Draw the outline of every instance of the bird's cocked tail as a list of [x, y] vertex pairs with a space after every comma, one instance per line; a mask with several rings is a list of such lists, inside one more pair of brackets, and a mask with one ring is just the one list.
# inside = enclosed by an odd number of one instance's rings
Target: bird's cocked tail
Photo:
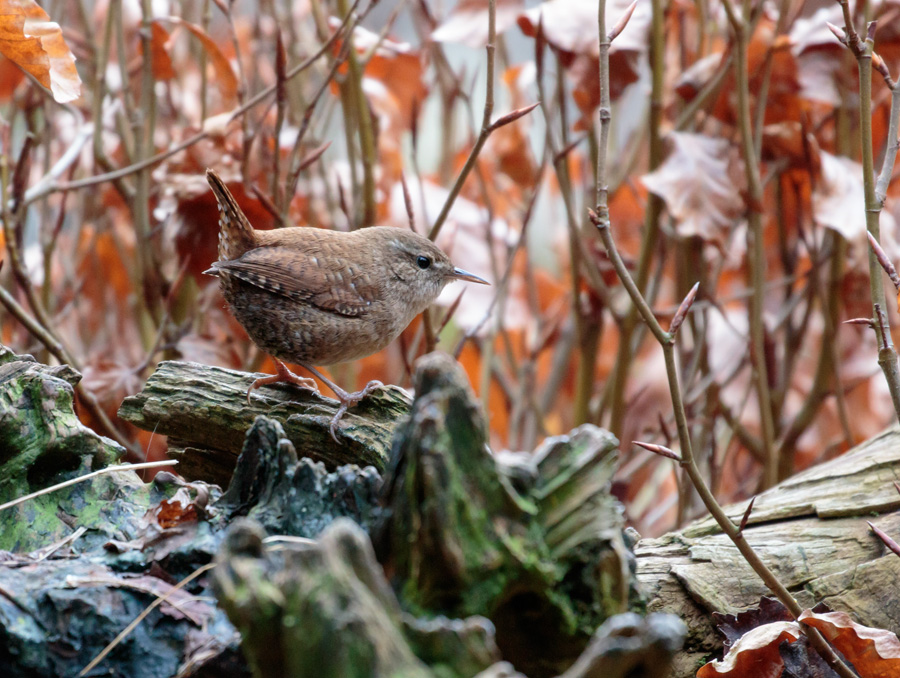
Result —
[[249, 250], [257, 246], [254, 230], [233, 196], [215, 170], [208, 168], [206, 172], [208, 182], [216, 198], [219, 209], [219, 228], [218, 253], [220, 262], [236, 259]]

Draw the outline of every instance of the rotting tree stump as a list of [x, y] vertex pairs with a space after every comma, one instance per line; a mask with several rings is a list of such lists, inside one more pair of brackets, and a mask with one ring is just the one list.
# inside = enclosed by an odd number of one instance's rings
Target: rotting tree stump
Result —
[[[129, 470], [62, 488], [18, 508], [27, 512], [40, 505], [46, 529], [32, 529], [16, 510], [0, 514], [0, 550], [0, 581], [8, 595], [0, 596], [0, 674], [11, 678], [73, 676], [159, 594], [168, 597], [94, 670], [139, 678], [247, 676], [246, 655], [260, 676], [421, 676], [425, 678], [522, 678], [504, 658], [534, 669], [529, 678], [556, 675], [555, 667], [567, 668], [564, 678], [663, 678], [683, 636], [683, 625], [669, 615], [613, 614], [635, 601], [633, 559], [622, 527], [621, 508], [609, 494], [617, 440], [591, 425], [548, 441], [513, 469], [497, 462], [486, 447], [485, 421], [460, 368], [448, 356], [431, 356], [418, 364], [416, 403], [396, 434], [390, 465], [382, 476], [371, 466], [346, 465], [331, 469], [298, 455], [281, 422], [258, 415], [246, 434], [228, 492], [200, 481], [189, 483], [166, 471], [145, 485]], [[79, 425], [71, 408], [71, 384], [80, 376], [64, 368], [47, 368], [26, 357], [2, 354], [7, 358], [0, 375], [0, 440], [17, 440], [0, 467], [0, 486], [11, 496], [22, 496], [36, 478], [48, 485], [110, 462], [118, 451]], [[21, 437], [23, 421], [45, 421], [65, 438], [48, 435], [40, 445]], [[540, 638], [568, 638], [564, 656], [523, 655]], [[171, 585], [213, 558], [218, 561], [212, 577], [200, 577], [179, 592]], [[441, 553], [453, 556], [449, 576], [437, 580], [422, 573]], [[263, 543], [264, 534], [302, 537], [300, 546]], [[383, 562], [376, 560], [368, 532], [381, 533]], [[411, 520], [424, 541], [398, 539]], [[538, 616], [542, 625], [523, 641], [515, 638]], [[50, 453], [55, 463], [32, 478], [31, 470]], [[243, 654], [222, 608], [243, 633]], [[208, 587], [214, 577], [222, 607], [211, 604]], [[175, 392], [169, 402], [183, 408], [186, 398]], [[317, 425], [327, 432], [330, 413]]]
[[[847, 611], [860, 623], [900, 633], [900, 558], [886, 549], [867, 524], [867, 520], [895, 538], [900, 538], [900, 495], [893, 484], [900, 476], [900, 430], [891, 428], [838, 458], [804, 471], [757, 496], [744, 536], [804, 608], [822, 601], [834, 610]], [[673, 678], [691, 678], [706, 658], [721, 653], [722, 642], [710, 612], [731, 613], [757, 605], [761, 596], [772, 595], [710, 518], [658, 538], [641, 540], [636, 547], [637, 575], [648, 601], [648, 610], [675, 613], [689, 626], [688, 639], [676, 662]], [[727, 507], [725, 511], [738, 524], [749, 502]]]
[[163, 361], [140, 393], [123, 400], [118, 415], [142, 429], [168, 436], [169, 456], [180, 461], [179, 473], [189, 479], [200, 479], [227, 487], [244, 441], [244, 437], [258, 415], [264, 415], [279, 422], [299, 455], [323, 462], [331, 469], [343, 464], [371, 465], [381, 472], [387, 463], [392, 435], [399, 420], [408, 413], [411, 399], [403, 389], [393, 386], [381, 387], [344, 415], [338, 427], [338, 442], [331, 437], [329, 426], [339, 403], [310, 390], [286, 384], [267, 385], [253, 391], [249, 403], [245, 396], [250, 385], [259, 375], [189, 362]]
[[[868, 519], [892, 536], [900, 536], [900, 497], [892, 484], [900, 475], [900, 431], [892, 429], [838, 458], [789, 479], [758, 497], [745, 536], [805, 607], [822, 600], [835, 609], [849, 611], [863, 624], [900, 631], [900, 597], [894, 583], [900, 573], [900, 559], [886, 551], [866, 525]], [[342, 462], [370, 463], [347, 457], [353, 451], [336, 446], [326, 431], [335, 404], [311, 393], [285, 386], [260, 389], [249, 412], [243, 396], [254, 375], [183, 363], [162, 363], [144, 392], [123, 403], [122, 415], [142, 427], [168, 433], [184, 463], [206, 478], [227, 478], [244, 433], [256, 414], [264, 412], [282, 420], [286, 434], [298, 448], [298, 454], [325, 460], [330, 467]], [[692, 677], [700, 663], [721, 653], [722, 643], [710, 614], [715, 611], [731, 613], [754, 606], [768, 591], [709, 518], [659, 538], [641, 540], [636, 548], [637, 574], [649, 611], [669, 612], [682, 618], [689, 627], [688, 643], [676, 659], [674, 677]], [[358, 430], [357, 445], [370, 441], [376, 459], [387, 460], [391, 436], [410, 407], [403, 391], [387, 389], [348, 414], [349, 436]], [[301, 421], [312, 428], [314, 444], [304, 443], [303, 437], [287, 432]], [[519, 489], [521, 465], [500, 474]], [[741, 520], [747, 502], [727, 509], [735, 521]], [[205, 459], [218, 456], [224, 458], [208, 476]], [[480, 497], [485, 490], [477, 486], [466, 491], [466, 496]], [[378, 402], [384, 402], [389, 416], [379, 413]], [[433, 556], [422, 553], [419, 562], [432, 562]], [[433, 469], [421, 469], [420, 476], [426, 480]], [[296, 414], [297, 408], [309, 407], [308, 414]], [[213, 414], [213, 424], [204, 423], [208, 413]], [[385, 461], [373, 465], [383, 470]]]

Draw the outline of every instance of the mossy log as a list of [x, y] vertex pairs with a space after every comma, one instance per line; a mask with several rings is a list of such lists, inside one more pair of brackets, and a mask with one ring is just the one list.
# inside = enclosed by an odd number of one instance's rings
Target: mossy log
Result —
[[[822, 601], [833, 609], [849, 612], [862, 624], [900, 632], [900, 591], [895, 584], [900, 576], [900, 558], [890, 552], [872, 532], [867, 521], [900, 540], [900, 495], [893, 484], [900, 476], [900, 431], [892, 428], [842, 456], [799, 474], [757, 496], [744, 536], [804, 608]], [[711, 612], [732, 613], [757, 605], [761, 597], [770, 593], [711, 519], [704, 519], [682, 530], [654, 539], [642, 539], [636, 547], [637, 574], [648, 600], [648, 610], [675, 613], [689, 625], [688, 641], [675, 666], [674, 678], [692, 678], [699, 664], [712, 655], [721, 654], [722, 640], [715, 630]], [[744, 502], [727, 508], [728, 515], [738, 524], [748, 505]]]
[[124, 400], [118, 416], [143, 429], [168, 436], [169, 456], [180, 461], [179, 471], [183, 476], [227, 486], [248, 430], [258, 415], [264, 415], [279, 422], [299, 455], [323, 462], [331, 469], [343, 464], [371, 465], [381, 472], [387, 463], [392, 435], [398, 421], [408, 413], [411, 399], [404, 390], [393, 385], [380, 388], [346, 413], [340, 421], [337, 442], [330, 434], [329, 425], [338, 407], [338, 402], [310, 390], [286, 384], [267, 385], [253, 391], [248, 403], [246, 395], [252, 382], [261, 375], [188, 362], [166, 361], [159, 364], [141, 392]]
[[[244, 652], [256, 678], [527, 678], [502, 660], [492, 623], [483, 617], [418, 619], [404, 612], [378, 563], [367, 535], [353, 521], [339, 520], [331, 524], [316, 542], [275, 551], [264, 547], [265, 530], [251, 520], [235, 522], [218, 556], [212, 584], [221, 605], [241, 632]], [[683, 641], [684, 627], [672, 615], [651, 615], [646, 618], [630, 613], [613, 616], [597, 630], [584, 652], [560, 678], [667, 678], [673, 657]], [[550, 652], [551, 638], [540, 647]]]
[[[279, 421], [258, 415], [250, 425], [228, 491], [163, 472], [147, 485], [130, 472], [110, 474], [46, 494], [0, 516], [0, 534], [17, 553], [0, 553], [0, 585], [15, 596], [0, 596], [0, 673], [5, 676], [74, 676], [144, 608], [161, 594], [168, 597], [93, 671], [146, 678], [177, 676], [246, 676], [247, 667], [237, 650], [236, 635], [222, 608], [209, 604], [208, 579], [198, 578], [181, 592], [172, 586], [219, 553], [216, 575], [223, 607], [243, 633], [244, 650], [259, 675], [321, 676], [522, 677], [503, 658], [539, 668], [530, 678], [551, 675], [524, 652], [540, 637], [565, 640], [566, 659], [557, 650], [550, 665], [570, 664], [587, 647], [566, 678], [656, 678], [681, 642], [681, 629], [671, 618], [612, 618], [590, 639], [596, 624], [634, 600], [633, 561], [622, 531], [621, 509], [607, 492], [615, 460], [615, 438], [591, 426], [548, 441], [539, 452], [512, 465], [498, 464], [485, 447], [486, 433], [480, 410], [459, 367], [447, 356], [432, 356], [417, 371], [418, 404], [398, 441], [384, 482], [374, 467], [342, 466], [332, 469], [299, 454]], [[0, 436], [23, 435], [22, 421], [49, 421], [51, 431], [69, 430], [85, 444], [59, 444], [52, 434], [38, 445], [20, 437], [0, 465], [0, 485], [11, 495], [79, 475], [111, 461], [118, 451], [77, 424], [70, 396], [76, 373], [13, 357], [1, 397], [17, 405], [0, 418]], [[387, 537], [384, 548], [393, 589], [365, 531], [395, 536], [425, 515], [427, 544]], [[469, 548], [470, 542], [484, 547], [453, 561], [453, 577], [441, 582], [421, 575], [434, 555]], [[305, 538], [299, 553], [261, 541], [264, 533]], [[249, 533], [237, 525], [223, 548], [227, 527], [242, 516], [257, 521]], [[174, 390], [167, 402], [187, 406], [200, 392], [181, 397]], [[227, 397], [240, 400], [249, 375]], [[324, 434], [331, 416], [327, 412], [316, 425]], [[420, 572], [408, 572], [401, 563], [417, 563]], [[55, 464], [40, 465], [49, 451]], [[442, 609], [458, 618], [441, 618]]]
[[612, 435], [593, 426], [580, 427], [570, 435], [548, 440], [537, 453], [525, 457], [514, 475], [489, 452], [484, 419], [464, 372], [448, 356], [433, 354], [419, 360], [414, 378], [416, 396], [410, 417], [398, 429], [382, 495], [386, 518], [375, 530], [376, 551], [406, 609], [427, 615], [440, 614], [454, 617], [485, 616], [496, 626], [498, 645], [504, 657], [531, 678], [561, 674], [583, 651], [595, 629], [606, 619], [635, 601], [630, 553], [624, 538], [621, 506], [608, 493], [619, 443]]

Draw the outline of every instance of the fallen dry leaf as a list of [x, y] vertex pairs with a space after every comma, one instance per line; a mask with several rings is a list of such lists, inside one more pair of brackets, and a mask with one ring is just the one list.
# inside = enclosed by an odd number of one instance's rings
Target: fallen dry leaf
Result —
[[820, 631], [833, 646], [841, 652], [863, 678], [896, 678], [900, 673], [900, 641], [895, 633], [882, 629], [867, 627], [853, 621], [846, 612], [828, 612], [818, 613], [811, 610], [804, 610], [799, 617], [799, 621]]
[[730, 678], [780, 678], [784, 665], [779, 649], [780, 644], [786, 640], [795, 640], [801, 636], [799, 623], [785, 621], [761, 625], [747, 632], [736, 641], [723, 659], [707, 663], [697, 673], [697, 678], [714, 678], [724, 676]]
[[[575, 55], [599, 56], [597, 29], [597, 4], [584, 0], [550, 0], [522, 13], [518, 20], [520, 28], [526, 35], [533, 37], [537, 31], [537, 25], [541, 22], [546, 40], [555, 47]], [[624, 50], [642, 52], [647, 49], [646, 35], [650, 25], [651, 9], [649, 0], [640, 0], [626, 27], [612, 42], [610, 54]], [[608, 31], [612, 29], [625, 13], [633, 0], [613, 0], [606, 5], [606, 16]]]
[[61, 103], [73, 101], [81, 95], [81, 81], [74, 64], [75, 58], [64, 40], [60, 26], [51, 20], [48, 14], [32, 0], [1, 0], [0, 5], [0, 52], [36, 79], [51, 92], [55, 100]]
[[151, 24], [152, 36], [151, 43], [153, 71], [154, 78], [161, 81], [169, 80], [175, 77], [176, 73], [167, 49], [167, 44], [171, 37], [168, 31], [157, 22]]
[[756, 627], [775, 622], [788, 622], [794, 620], [784, 605], [774, 598], [764, 596], [760, 601], [759, 606], [745, 610], [733, 615], [715, 612], [712, 615], [717, 624], [716, 628], [725, 638], [725, 650], [729, 649], [746, 633]]

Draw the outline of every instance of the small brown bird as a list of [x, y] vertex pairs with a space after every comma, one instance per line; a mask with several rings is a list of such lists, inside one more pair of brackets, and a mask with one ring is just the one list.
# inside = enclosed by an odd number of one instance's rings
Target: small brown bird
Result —
[[247, 391], [248, 403], [252, 390], [263, 385], [282, 381], [316, 389], [315, 381], [292, 373], [282, 361], [299, 364], [327, 384], [341, 403], [330, 425], [331, 435], [337, 440], [336, 427], [344, 413], [382, 383], [374, 380], [361, 390], [349, 394], [314, 368], [363, 358], [386, 347], [421, 312], [434, 301], [447, 283], [459, 279], [489, 285], [484, 279], [454, 267], [448, 256], [429, 240], [413, 232], [396, 227], [370, 227], [346, 233], [307, 227], [290, 227], [256, 231], [216, 172], [207, 168], [207, 179], [217, 199], [220, 215], [219, 258], [206, 273], [218, 277], [223, 294], [233, 314], [257, 346], [275, 358], [277, 374], [255, 380]]

